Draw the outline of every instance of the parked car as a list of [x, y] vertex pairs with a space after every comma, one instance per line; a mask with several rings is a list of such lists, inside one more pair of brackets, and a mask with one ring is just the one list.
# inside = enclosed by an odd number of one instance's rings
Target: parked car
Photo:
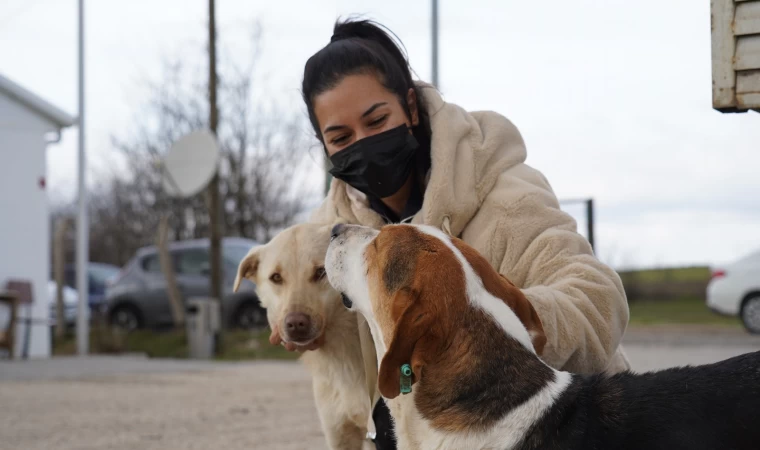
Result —
[[[104, 305], [106, 288], [108, 283], [116, 278], [120, 271], [119, 267], [114, 265], [95, 262], [88, 262], [88, 304], [93, 311], [99, 311]], [[67, 287], [77, 290], [76, 264], [67, 264], [64, 268], [64, 283]], [[53, 280], [55, 275], [50, 275]]]
[[[68, 286], [64, 285], [63, 290], [64, 316], [64, 322], [66, 327], [74, 327], [76, 324], [77, 316], [78, 292], [74, 289]], [[51, 324], [55, 326], [57, 317], [56, 294], [57, 296], [56, 288], [57, 286], [55, 281], [51, 280], [48, 283], [48, 296]], [[86, 309], [86, 320], [90, 320], [90, 310]]]
[[[157, 247], [151, 246], [139, 249], [136, 254], [124, 267], [116, 279], [106, 289], [107, 318], [112, 325], [129, 330], [140, 328], [155, 328], [172, 324], [172, 316], [165, 278], [162, 272]], [[238, 265], [251, 248], [258, 245], [254, 240], [239, 238], [222, 238], [223, 280], [223, 318], [225, 325], [248, 329], [266, 325], [266, 313], [259, 303], [254, 284], [245, 279], [237, 293], [232, 292]], [[172, 242], [169, 247], [175, 270], [177, 283], [184, 302], [191, 297], [210, 297], [210, 243], [208, 239]]]
[[716, 313], [740, 317], [746, 329], [752, 334], [760, 334], [760, 251], [757, 251], [722, 268], [713, 268], [712, 277], [707, 287], [707, 306]]

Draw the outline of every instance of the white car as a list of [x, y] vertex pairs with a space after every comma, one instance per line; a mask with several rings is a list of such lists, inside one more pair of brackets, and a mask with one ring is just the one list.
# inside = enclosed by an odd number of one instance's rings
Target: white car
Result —
[[[67, 327], [71, 327], [75, 326], [77, 318], [78, 292], [70, 287], [66, 286], [63, 286], [64, 320]], [[55, 324], [57, 308], [56, 307], [56, 282], [51, 280], [48, 283], [48, 294], [50, 313], [51, 324]], [[90, 311], [88, 307], [85, 314], [88, 321], [90, 317]]]
[[707, 287], [707, 306], [713, 311], [724, 315], [739, 316], [750, 333], [760, 334], [760, 251], [757, 251], [737, 261], [722, 268], [713, 268], [712, 277]]

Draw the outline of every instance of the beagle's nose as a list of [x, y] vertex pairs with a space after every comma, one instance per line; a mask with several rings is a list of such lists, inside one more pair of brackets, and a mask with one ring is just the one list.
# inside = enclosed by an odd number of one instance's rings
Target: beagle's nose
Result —
[[303, 313], [289, 313], [285, 318], [285, 323], [288, 334], [295, 337], [299, 337], [307, 335], [310, 331], [311, 327], [311, 321], [309, 316]]
[[331, 235], [331, 239], [333, 239], [337, 237], [342, 233], [343, 233], [346, 228], [345, 224], [336, 224], [332, 229]]

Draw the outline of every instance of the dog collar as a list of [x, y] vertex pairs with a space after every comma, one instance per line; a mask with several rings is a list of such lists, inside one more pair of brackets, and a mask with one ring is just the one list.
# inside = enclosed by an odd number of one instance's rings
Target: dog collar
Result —
[[411, 378], [412, 374], [412, 370], [409, 364], [404, 364], [401, 366], [400, 387], [400, 392], [403, 394], [409, 394], [412, 390], [412, 382]]

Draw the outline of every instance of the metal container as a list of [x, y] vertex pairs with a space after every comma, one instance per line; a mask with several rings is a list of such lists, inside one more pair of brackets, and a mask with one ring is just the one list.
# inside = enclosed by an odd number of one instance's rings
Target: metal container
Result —
[[188, 357], [192, 359], [212, 359], [215, 353], [220, 326], [219, 304], [215, 299], [206, 297], [188, 298], [186, 310], [186, 329], [188, 344]]

